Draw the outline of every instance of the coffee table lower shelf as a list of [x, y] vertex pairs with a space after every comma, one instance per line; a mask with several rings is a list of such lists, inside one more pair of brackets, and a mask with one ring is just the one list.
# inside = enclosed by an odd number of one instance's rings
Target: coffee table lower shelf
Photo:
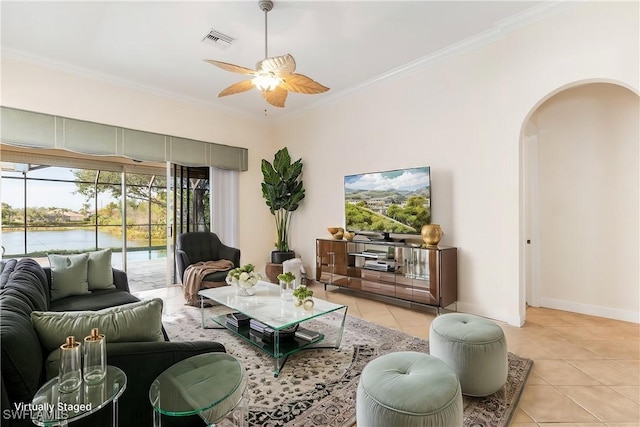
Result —
[[[265, 352], [274, 359], [274, 376], [279, 376], [281, 370], [290, 355], [303, 350], [325, 348], [339, 349], [346, 321], [348, 306], [316, 298], [312, 309], [308, 310], [296, 306], [293, 302], [282, 297], [280, 286], [260, 280], [253, 288], [254, 292], [252, 296], [239, 295], [236, 286], [223, 286], [216, 288], [203, 289], [198, 292], [201, 303], [202, 328], [206, 330], [204, 299], [208, 299], [245, 316], [250, 319], [254, 319], [274, 331], [272, 340], [264, 340], [262, 335], [252, 332], [248, 325], [238, 328], [228, 324], [226, 314], [206, 318], [208, 323], [210, 318], [216, 323], [247, 342]], [[309, 340], [299, 337], [284, 339], [285, 330], [296, 325], [304, 329], [315, 331], [318, 335]]]
[[264, 339], [264, 334], [252, 329], [247, 325], [241, 326], [237, 328], [227, 322], [226, 314], [213, 317], [214, 322], [258, 348], [274, 358], [274, 376], [277, 377], [289, 356], [301, 350], [312, 348], [335, 348], [331, 346], [324, 347], [316, 345], [324, 339], [324, 334], [320, 334], [317, 338], [309, 341], [298, 337], [280, 339], [276, 349], [276, 338], [270, 341]]

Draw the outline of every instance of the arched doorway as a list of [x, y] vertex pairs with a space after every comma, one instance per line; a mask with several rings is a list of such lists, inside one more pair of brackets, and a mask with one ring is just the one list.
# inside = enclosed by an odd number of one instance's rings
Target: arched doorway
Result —
[[531, 111], [523, 127], [521, 142], [522, 164], [524, 264], [521, 303], [618, 319], [638, 322], [639, 304], [640, 213], [640, 176], [639, 143], [640, 115], [638, 94], [614, 83], [580, 83], [560, 89], [543, 100]]

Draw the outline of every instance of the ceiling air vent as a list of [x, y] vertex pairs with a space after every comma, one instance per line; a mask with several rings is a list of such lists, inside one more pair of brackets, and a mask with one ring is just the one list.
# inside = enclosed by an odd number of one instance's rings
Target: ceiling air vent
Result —
[[222, 48], [226, 48], [230, 46], [235, 39], [220, 32], [216, 30], [211, 29], [209, 33], [205, 35], [205, 37], [201, 40], [206, 43], [215, 45]]

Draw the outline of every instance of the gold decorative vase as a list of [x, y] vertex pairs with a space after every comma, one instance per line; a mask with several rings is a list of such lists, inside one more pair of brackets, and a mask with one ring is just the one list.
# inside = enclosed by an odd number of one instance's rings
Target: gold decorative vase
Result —
[[424, 242], [426, 246], [432, 247], [437, 246], [440, 241], [442, 237], [442, 230], [440, 224], [424, 224], [421, 229], [421, 235]]

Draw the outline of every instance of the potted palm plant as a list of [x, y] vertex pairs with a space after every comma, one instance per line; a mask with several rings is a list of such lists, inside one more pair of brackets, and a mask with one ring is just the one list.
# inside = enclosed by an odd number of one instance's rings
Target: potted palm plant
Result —
[[305, 196], [305, 191], [301, 177], [303, 164], [301, 158], [292, 163], [288, 150], [285, 146], [275, 154], [273, 164], [263, 158], [261, 165], [261, 169], [263, 176], [262, 193], [267, 205], [275, 219], [277, 233], [276, 250], [271, 252], [271, 263], [280, 264], [284, 261], [295, 257], [295, 253], [289, 248], [289, 232], [291, 216]]

